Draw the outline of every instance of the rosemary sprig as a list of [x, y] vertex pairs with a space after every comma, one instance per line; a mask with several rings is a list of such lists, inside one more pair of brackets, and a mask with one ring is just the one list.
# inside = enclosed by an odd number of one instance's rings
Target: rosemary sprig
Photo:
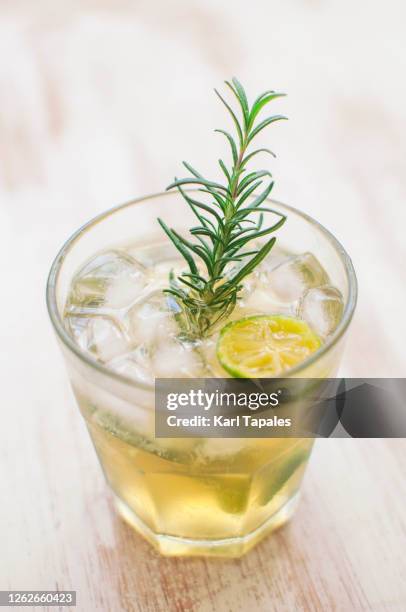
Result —
[[[209, 333], [218, 322], [228, 317], [235, 306], [242, 287], [242, 282], [268, 254], [274, 245], [276, 238], [271, 236], [261, 247], [255, 241], [274, 232], [282, 226], [287, 217], [263, 204], [274, 186], [271, 173], [266, 170], [246, 172], [247, 163], [256, 155], [263, 152], [276, 156], [269, 149], [261, 148], [248, 152], [248, 148], [252, 141], [265, 127], [286, 117], [279, 115], [270, 116], [257, 123], [257, 118], [262, 109], [273, 100], [286, 94], [267, 91], [258, 96], [250, 108], [244, 88], [234, 77], [231, 82], [225, 82], [237, 100], [239, 107], [239, 117], [219, 92], [215, 92], [230, 113], [236, 132], [236, 140], [227, 130], [214, 130], [224, 135], [230, 145], [232, 160], [230, 169], [221, 158], [218, 163], [225, 178], [224, 184], [207, 179], [186, 162], [182, 163], [192, 176], [175, 180], [167, 189], [177, 188], [197, 218], [198, 224], [190, 229], [191, 239], [187, 239], [158, 219], [160, 225], [187, 263], [188, 270], [177, 277], [172, 273], [170, 277], [170, 286], [165, 291], [173, 296], [182, 308], [182, 324], [189, 337], [200, 337]], [[183, 186], [193, 186], [210, 198], [206, 202], [196, 199], [196, 191], [185, 191]], [[271, 226], [263, 227], [264, 213], [275, 214], [278, 218]], [[258, 192], [265, 179], [266, 186]], [[251, 219], [256, 214], [256, 220]]]

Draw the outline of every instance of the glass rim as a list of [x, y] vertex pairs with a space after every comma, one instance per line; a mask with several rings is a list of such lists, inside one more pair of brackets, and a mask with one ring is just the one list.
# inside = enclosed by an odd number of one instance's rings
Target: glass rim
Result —
[[[61, 268], [66, 257], [79, 239], [95, 225], [117, 212], [133, 205], [155, 198], [173, 195], [176, 193], [167, 191], [152, 194], [133, 199], [113, 207], [92, 218], [72, 234], [65, 242], [57, 254], [51, 266], [46, 285], [46, 300], [48, 312], [55, 331], [62, 343], [83, 362], [103, 375], [130, 386], [150, 391], [154, 389], [154, 383], [150, 384], [115, 372], [81, 349], [67, 332], [57, 306], [56, 290]], [[341, 320], [334, 332], [324, 344], [301, 363], [283, 373], [285, 378], [293, 376], [310, 366], [332, 349], [342, 337], [347, 329], [352, 319], [357, 301], [357, 295], [358, 291], [356, 274], [350, 257], [344, 248], [331, 232], [320, 223], [309, 215], [289, 205], [282, 203], [275, 199], [267, 198], [269, 202], [273, 203], [285, 210], [301, 217], [311, 225], [320, 231], [338, 254], [344, 268], [348, 285], [348, 295]], [[195, 188], [187, 191], [197, 191]]]

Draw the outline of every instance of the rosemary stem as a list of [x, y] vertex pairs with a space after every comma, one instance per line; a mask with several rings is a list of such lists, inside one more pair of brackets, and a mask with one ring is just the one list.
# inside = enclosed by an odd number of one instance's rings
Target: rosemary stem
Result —
[[[219, 164], [227, 180], [226, 185], [205, 178], [184, 161], [185, 166], [193, 177], [175, 180], [167, 189], [177, 188], [200, 222], [199, 226], [191, 228], [190, 234], [198, 239], [197, 243], [186, 239], [159, 220], [165, 232], [187, 263], [190, 273], [183, 273], [177, 277], [172, 273], [170, 277], [170, 286], [166, 291], [172, 295], [182, 307], [182, 316], [189, 334], [194, 337], [207, 334], [220, 321], [229, 316], [238, 299], [242, 280], [267, 256], [276, 240], [271, 237], [263, 246], [248, 250], [244, 247], [255, 239], [271, 233], [281, 226], [285, 219], [262, 231], [263, 211], [272, 212], [269, 208], [261, 206], [273, 187], [272, 179], [261, 194], [253, 194], [269, 173], [263, 170], [244, 175], [246, 163], [260, 152], [273, 153], [267, 149], [257, 149], [246, 156], [246, 152], [254, 137], [264, 128], [274, 122], [286, 118], [279, 115], [269, 117], [254, 126], [261, 109], [274, 99], [284, 95], [269, 91], [258, 96], [250, 108], [244, 89], [236, 78], [226, 83], [237, 99], [242, 116], [241, 121], [226, 100], [215, 90], [218, 96], [229, 112], [236, 130], [238, 146], [232, 135], [223, 130], [216, 130], [225, 136], [230, 144], [233, 163], [229, 169], [221, 159]], [[198, 201], [182, 190], [183, 185], [198, 185], [202, 191], [213, 197], [210, 203]], [[207, 276], [200, 272], [195, 259], [200, 258], [207, 269]], [[231, 271], [226, 273], [229, 262], [241, 262], [237, 268], [231, 267]], [[256, 222], [247, 217], [260, 212]], [[253, 198], [249, 206], [242, 206], [249, 197]]]

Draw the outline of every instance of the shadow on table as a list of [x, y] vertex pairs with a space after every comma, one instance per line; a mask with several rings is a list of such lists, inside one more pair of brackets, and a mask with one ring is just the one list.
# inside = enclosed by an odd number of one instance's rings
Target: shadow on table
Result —
[[[114, 583], [121, 600], [122, 609], [129, 612], [133, 610], [149, 612], [172, 611], [211, 611], [216, 612], [252, 609], [258, 611], [285, 610], [287, 604], [286, 589], [292, 591], [292, 575], [300, 558], [297, 541], [300, 534], [300, 511], [292, 523], [279, 529], [240, 559], [163, 557], [117, 515], [112, 506], [113, 526], [116, 543], [114, 549], [100, 551], [104, 572], [108, 572], [107, 580]], [[297, 602], [295, 593], [291, 593], [293, 607]]]

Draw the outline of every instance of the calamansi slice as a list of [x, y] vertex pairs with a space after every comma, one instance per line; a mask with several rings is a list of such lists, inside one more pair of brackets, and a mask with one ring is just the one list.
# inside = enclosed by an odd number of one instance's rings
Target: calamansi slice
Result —
[[303, 361], [321, 346], [321, 342], [305, 321], [291, 317], [280, 315], [262, 315], [246, 317], [229, 323], [221, 330], [217, 345], [217, 356], [223, 368], [234, 377], [243, 378], [262, 378], [278, 376]]

